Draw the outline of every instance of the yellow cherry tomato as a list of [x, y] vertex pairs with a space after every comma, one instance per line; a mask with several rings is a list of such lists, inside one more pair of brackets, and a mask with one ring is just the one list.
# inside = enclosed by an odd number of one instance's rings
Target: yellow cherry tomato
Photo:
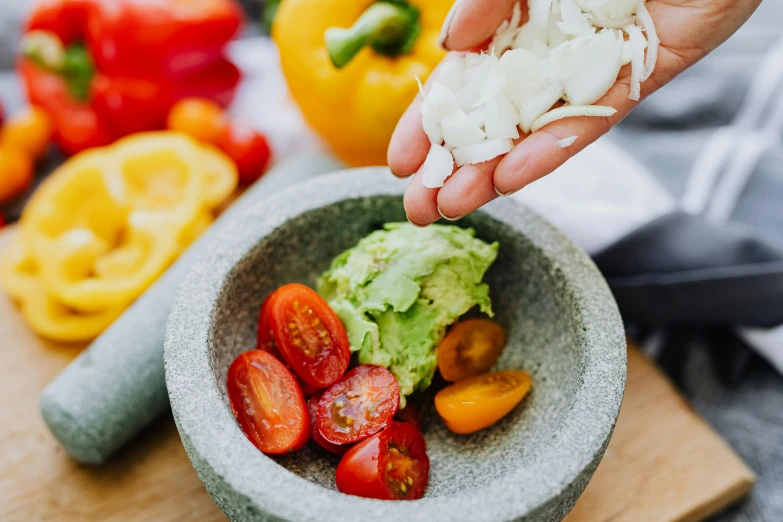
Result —
[[223, 110], [219, 105], [210, 100], [199, 98], [186, 98], [175, 104], [169, 112], [168, 125], [169, 129], [187, 134], [203, 143], [216, 144], [224, 133], [228, 122]]
[[4, 203], [13, 199], [25, 192], [29, 187], [34, 177], [34, 162], [30, 155], [24, 150], [10, 146], [0, 146], [0, 203]]
[[457, 434], [469, 434], [491, 426], [513, 410], [529, 392], [531, 385], [531, 378], [526, 372], [517, 370], [509, 370], [483, 374], [466, 379], [445, 388], [435, 395], [435, 407], [449, 429]]
[[31, 106], [24, 109], [16, 114], [6, 121], [0, 132], [0, 144], [26, 151], [35, 160], [40, 159], [45, 153], [52, 139], [53, 129], [51, 120], [47, 113], [40, 108]]
[[451, 382], [457, 381], [489, 371], [502, 353], [506, 340], [505, 330], [495, 322], [485, 319], [471, 319], [456, 323], [441, 342], [438, 349], [438, 367], [444, 379]]

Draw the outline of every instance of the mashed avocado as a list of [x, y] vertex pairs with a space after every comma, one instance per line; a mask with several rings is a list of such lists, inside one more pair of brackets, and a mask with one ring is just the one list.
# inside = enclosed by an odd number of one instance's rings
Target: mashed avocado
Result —
[[429, 386], [437, 366], [436, 348], [447, 327], [477, 304], [484, 313], [492, 315], [488, 286], [482, 282], [483, 276], [497, 256], [498, 244], [488, 244], [474, 237], [474, 231], [453, 226], [433, 225], [422, 230], [407, 223], [391, 223], [360, 241], [358, 245], [340, 254], [318, 281], [318, 291], [327, 300], [346, 326], [352, 351], [357, 351], [360, 364], [372, 364], [386, 366], [398, 379], [403, 397]]

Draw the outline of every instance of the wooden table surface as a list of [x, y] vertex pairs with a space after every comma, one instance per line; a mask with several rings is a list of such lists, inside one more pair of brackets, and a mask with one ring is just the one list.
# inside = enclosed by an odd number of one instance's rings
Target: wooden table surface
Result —
[[[226, 521], [200, 483], [185, 454], [170, 414], [156, 422], [109, 464], [100, 468], [83, 467], [71, 460], [49, 432], [38, 410], [38, 395], [45, 385], [80, 352], [81, 347], [62, 347], [41, 341], [27, 329], [12, 302], [0, 295], [0, 427], [0, 520], [10, 522], [75, 522], [99, 520], [109, 522]], [[627, 391], [612, 442], [589, 487], [565, 521], [571, 522], [696, 522], [747, 494], [755, 481], [753, 473], [689, 406], [657, 368], [634, 347], [630, 347]], [[0, 232], [0, 253], [9, 234]]]

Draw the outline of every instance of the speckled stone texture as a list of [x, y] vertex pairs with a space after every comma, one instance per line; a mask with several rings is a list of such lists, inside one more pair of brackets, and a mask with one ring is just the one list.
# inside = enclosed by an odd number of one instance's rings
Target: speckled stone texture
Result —
[[497, 367], [527, 369], [533, 377], [532, 392], [522, 405], [495, 426], [471, 436], [458, 436], [445, 429], [433, 409], [431, 391], [418, 399], [432, 467], [425, 499], [408, 502], [384, 502], [343, 495], [334, 489], [335, 457], [313, 448], [281, 458], [269, 458], [258, 451], [243, 435], [230, 412], [225, 393], [227, 367], [238, 354], [255, 347], [257, 314], [265, 295], [284, 283], [299, 282], [311, 285], [335, 256], [387, 221], [405, 220], [401, 195], [407, 182], [394, 179], [385, 169], [375, 168], [330, 175], [293, 188], [247, 210], [212, 245], [184, 281], [169, 320], [165, 351], [166, 379], [174, 415], [186, 449], [202, 481], [221, 509], [234, 521], [280, 520], [306, 522], [387, 520], [411, 522], [519, 520], [541, 522], [562, 520], [585, 488], [606, 448], [620, 408], [626, 375], [626, 344], [620, 316], [606, 284], [588, 257], [539, 216], [508, 199], [500, 200], [456, 224], [475, 228], [480, 239], [500, 242], [500, 256], [487, 275], [498, 320], [509, 332], [509, 342]]

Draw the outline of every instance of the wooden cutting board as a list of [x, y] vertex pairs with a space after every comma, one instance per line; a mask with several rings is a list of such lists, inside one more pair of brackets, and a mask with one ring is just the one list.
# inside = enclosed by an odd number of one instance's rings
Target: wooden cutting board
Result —
[[[81, 346], [62, 347], [41, 341], [27, 329], [12, 302], [0, 295], [0, 427], [0, 520], [10, 522], [52, 521], [67, 522], [94, 520], [123, 522], [226, 521], [197, 478], [187, 458], [169, 414], [152, 425], [110, 464], [100, 468], [82, 467], [70, 459], [49, 432], [38, 410], [38, 395], [45, 385], [80, 352]], [[566, 522], [698, 522], [745, 495], [755, 482], [754, 474], [688, 405], [656, 367], [634, 347], [629, 347], [628, 381], [625, 399], [611, 444], [591, 483]], [[1, 253], [12, 229], [0, 232]]]

